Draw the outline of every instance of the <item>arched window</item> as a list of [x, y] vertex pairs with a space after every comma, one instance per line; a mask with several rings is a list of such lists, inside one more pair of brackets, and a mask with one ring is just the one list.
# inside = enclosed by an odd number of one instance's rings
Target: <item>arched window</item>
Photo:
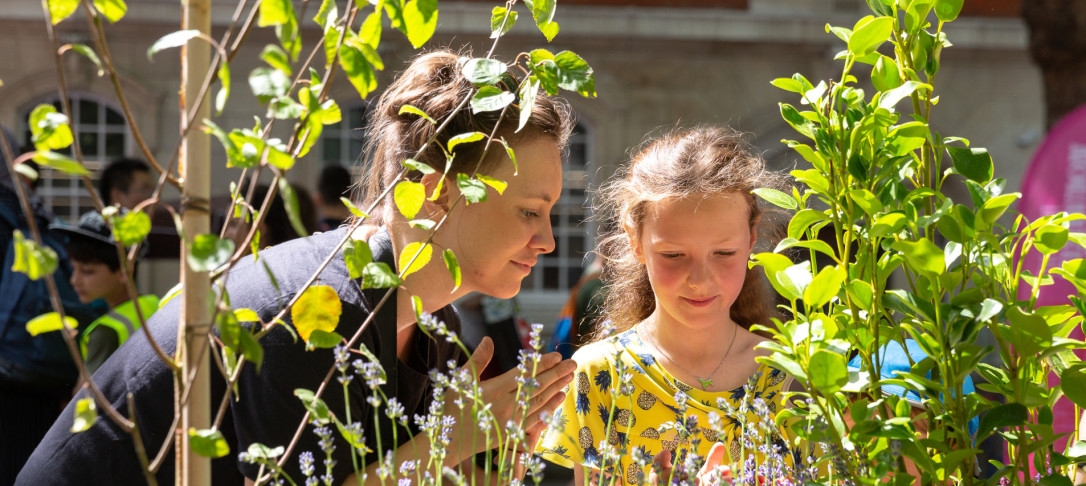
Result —
[[[72, 92], [69, 99], [72, 111], [71, 129], [78, 138], [86, 169], [91, 173], [91, 179], [96, 181], [100, 172], [109, 161], [122, 157], [128, 152], [130, 136], [122, 113], [92, 95]], [[94, 208], [92, 199], [79, 178], [43, 167], [39, 173], [38, 193], [57, 216], [70, 222], [76, 222], [81, 214]], [[30, 126], [26, 126], [24, 133], [24, 147], [32, 147]], [[53, 97], [42, 102], [54, 104], [58, 111], [63, 111], [58, 97]], [[35, 103], [24, 110], [22, 119], [25, 123], [34, 107], [41, 103]], [[70, 147], [59, 151], [71, 157], [72, 151]]]
[[563, 169], [563, 188], [561, 197], [551, 212], [551, 221], [555, 242], [555, 251], [541, 256], [532, 273], [522, 282], [522, 291], [532, 293], [558, 293], [565, 295], [581, 276], [586, 253], [593, 249], [593, 228], [586, 220], [590, 216], [587, 206], [587, 189], [593, 173], [593, 165], [589, 160], [589, 135], [585, 126], [578, 122], [569, 140], [568, 152]]

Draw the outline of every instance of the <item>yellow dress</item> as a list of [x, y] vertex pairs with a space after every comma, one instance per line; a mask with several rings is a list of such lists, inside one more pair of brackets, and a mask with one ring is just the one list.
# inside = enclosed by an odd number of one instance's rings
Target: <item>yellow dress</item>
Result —
[[[749, 456], [764, 457], [757, 449], [768, 444], [785, 456], [789, 467], [797, 458], [772, 423], [772, 418], [782, 405], [781, 392], [791, 378], [782, 371], [761, 363], [746, 385], [729, 391], [711, 392], [691, 387], [677, 380], [660, 365], [633, 328], [612, 337], [583, 347], [573, 357], [578, 367], [563, 404], [557, 410], [536, 450], [537, 454], [554, 463], [570, 468], [581, 465], [600, 471], [613, 478], [613, 484], [639, 484], [656, 454], [665, 448], [670, 450], [675, 466], [687, 465], [688, 474], [695, 474], [714, 443], [722, 441], [728, 448], [731, 463], [738, 463]], [[744, 439], [743, 429], [751, 430]]]

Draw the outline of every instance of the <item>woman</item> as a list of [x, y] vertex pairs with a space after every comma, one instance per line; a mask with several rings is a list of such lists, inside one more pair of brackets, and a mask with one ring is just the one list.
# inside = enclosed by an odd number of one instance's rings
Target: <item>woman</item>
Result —
[[[417, 57], [379, 99], [371, 124], [369, 201], [404, 178], [423, 184], [428, 197], [415, 217], [443, 221], [433, 238], [435, 253], [450, 249], [458, 258], [463, 278], [458, 288], [442, 264], [433, 262], [409, 276], [362, 334], [360, 342], [380, 358], [388, 377], [381, 390], [404, 406], [406, 416], [425, 415], [430, 404], [430, 370], [466, 361], [454, 345], [418, 332], [411, 297], [420, 298], [424, 309], [457, 331], [458, 322], [450, 302], [472, 290], [504, 298], [514, 296], [539, 255], [554, 249], [548, 214], [562, 191], [560, 151], [572, 127], [567, 106], [546, 96], [537, 97], [528, 125], [515, 133], [519, 113], [511, 107], [500, 121], [498, 112], [476, 114], [461, 109], [435, 138], [435, 125], [421, 116], [400, 111], [405, 104], [417, 107], [439, 122], [447, 118], [474, 87], [460, 74], [465, 58], [444, 50]], [[261, 368], [246, 364], [237, 385], [238, 395], [219, 429], [233, 452], [213, 462], [213, 484], [240, 484], [241, 476], [250, 481], [267, 470], [254, 455], [238, 454], [258, 443], [271, 447], [289, 444], [306, 411], [294, 390], [316, 388], [338, 361], [330, 350], [309, 351], [284, 326], [276, 326], [261, 342], [265, 353]], [[429, 442], [415, 425], [394, 444], [383, 406], [377, 411], [367, 400], [373, 394], [361, 376], [343, 386], [333, 381], [322, 397], [334, 416], [343, 422], [362, 420], [364, 442], [371, 451], [360, 465], [338, 433], [304, 431], [282, 470], [299, 484], [314, 471], [293, 457], [319, 457], [316, 476], [329, 476], [333, 484], [356, 483], [354, 467], [367, 471], [367, 482], [378, 482], [376, 458], [395, 448], [396, 463], [430, 457]], [[19, 477], [20, 484], [135, 484], [145, 482], [130, 437], [103, 417], [86, 432], [71, 434], [74, 403], [60, 417]], [[349, 229], [345, 227], [262, 250], [259, 263], [247, 259], [227, 275], [231, 307], [252, 309], [267, 323], [295, 296]], [[174, 375], [157, 357], [142, 334], [132, 337], [94, 377], [123, 415], [131, 413], [123, 398], [131, 392], [142, 438], [152, 457], [171, 431]], [[425, 241], [430, 232], [410, 225], [389, 198], [381, 201], [372, 219], [351, 236], [368, 242], [375, 260], [396, 268], [397, 255], [411, 242]], [[385, 290], [363, 289], [361, 279], [352, 279], [343, 258], [338, 256], [320, 273], [320, 284], [335, 288], [343, 307], [336, 333], [351, 337], [375, 309]], [[559, 405], [562, 387], [571, 379], [574, 364], [553, 353], [542, 358], [535, 378], [541, 385], [532, 397], [527, 426], [529, 434], [542, 431], [537, 412]], [[466, 415], [452, 427], [445, 465], [454, 466], [481, 451], [494, 447]], [[490, 403], [499, 425], [512, 418], [517, 386], [515, 371], [481, 383], [483, 399]], [[490, 133], [501, 120], [496, 133], [510, 142], [517, 155], [519, 172], [502, 149], [484, 152], [484, 142], [458, 144], [447, 174], [445, 148], [451, 136], [474, 131]], [[502, 195], [490, 188], [487, 202], [467, 205], [461, 200], [455, 176], [478, 172], [509, 183]], [[175, 299], [147, 322], [155, 338], [170, 352], [175, 346], [180, 301]], [[486, 340], [471, 358], [477, 370], [484, 367], [494, 349]], [[408, 157], [430, 166], [435, 171], [400, 173]], [[173, 482], [172, 452], [157, 472], [160, 482]], [[222, 379], [212, 379], [215, 403], [226, 390]], [[346, 352], [337, 363], [346, 367]], [[416, 151], [434, 138], [417, 157]]]

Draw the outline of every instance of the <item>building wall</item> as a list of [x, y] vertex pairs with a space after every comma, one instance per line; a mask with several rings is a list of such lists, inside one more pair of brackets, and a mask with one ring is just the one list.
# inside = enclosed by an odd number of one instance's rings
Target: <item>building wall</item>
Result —
[[[768, 83], [799, 71], [813, 81], [838, 76], [840, 64], [832, 60], [842, 43], [824, 30], [826, 23], [849, 26], [866, 12], [865, 2], [853, 0], [723, 0], [719, 7], [696, 1], [687, 7], [618, 6], [614, 1], [563, 1], [556, 17], [562, 32], [547, 48], [555, 52], [571, 48], [594, 66], [599, 99], [569, 99], [588, 131], [591, 161], [596, 169], [589, 185], [599, 185], [651, 133], [699, 123], [729, 124], [750, 134], [775, 168], [791, 168], [802, 160], [783, 149], [779, 139], [796, 137], [779, 118], [777, 103], [797, 101]], [[1008, 178], [1008, 190], [1016, 190], [1031, 155], [1043, 133], [1041, 77], [1027, 55], [1025, 23], [1005, 14], [1015, 9], [1004, 6], [992, 16], [963, 18], [948, 28], [953, 47], [944, 51], [935, 123], [944, 134], [962, 136], [990, 149], [997, 164], [997, 175]], [[149, 62], [145, 50], [156, 39], [176, 29], [177, 2], [161, 0], [129, 1], [129, 16], [108, 30], [111, 48], [142, 133], [155, 156], [166, 163], [178, 140], [178, 50], [163, 51]], [[0, 17], [0, 49], [6, 62], [0, 63], [0, 122], [24, 130], [21, 112], [43, 97], [55, 96], [56, 73], [37, 1], [8, 0]], [[252, 125], [252, 115], [264, 113], [247, 86], [248, 71], [259, 65], [259, 50], [275, 39], [268, 28], [253, 31], [244, 50], [232, 63], [233, 92], [229, 110], [213, 120], [225, 129]], [[476, 53], [486, 50], [491, 2], [444, 2], [441, 7], [436, 45], [473, 45]], [[71, 89], [115, 99], [108, 80], [96, 77], [88, 62], [71, 53], [63, 59]], [[497, 49], [503, 59], [546, 44], [523, 11], [520, 22]], [[386, 65], [382, 85], [414, 54], [398, 32], [386, 28], [382, 52]], [[159, 261], [141, 272], [145, 290], [161, 293], [176, 281], [177, 262]], [[565, 296], [553, 293], [531, 297], [524, 302], [530, 320], [550, 322]], [[224, 195], [238, 172], [225, 170], [222, 149], [213, 141], [212, 194]], [[313, 189], [320, 167], [315, 153], [289, 173], [292, 182]], [[85, 21], [74, 17], [59, 25], [61, 41], [91, 43]], [[342, 76], [338, 76], [332, 94], [344, 109], [362, 103]], [[234, 6], [215, 1], [216, 38], [228, 21]], [[307, 49], [317, 32], [305, 31]], [[278, 124], [276, 133], [286, 134], [288, 126]], [[140, 155], [133, 144], [128, 155]], [[177, 198], [176, 190], [165, 198]]]

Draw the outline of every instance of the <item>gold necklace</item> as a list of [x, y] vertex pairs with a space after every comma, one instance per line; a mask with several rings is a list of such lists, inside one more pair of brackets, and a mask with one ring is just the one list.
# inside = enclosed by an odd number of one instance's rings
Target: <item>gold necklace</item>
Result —
[[738, 324], [732, 324], [736, 327], [733, 332], [733, 336], [726, 351], [721, 359], [713, 370], [706, 378], [702, 378], [692, 373], [668, 355], [660, 345], [654, 340], [647, 339], [647, 336], [641, 334], [639, 328], [635, 331], [642, 340], [647, 342], [669, 361], [676, 365], [684, 372], [695, 378], [699, 383], [703, 390], [708, 391], [708, 388], [714, 384], [712, 378], [728, 357], [736, 339], [738, 328]]

